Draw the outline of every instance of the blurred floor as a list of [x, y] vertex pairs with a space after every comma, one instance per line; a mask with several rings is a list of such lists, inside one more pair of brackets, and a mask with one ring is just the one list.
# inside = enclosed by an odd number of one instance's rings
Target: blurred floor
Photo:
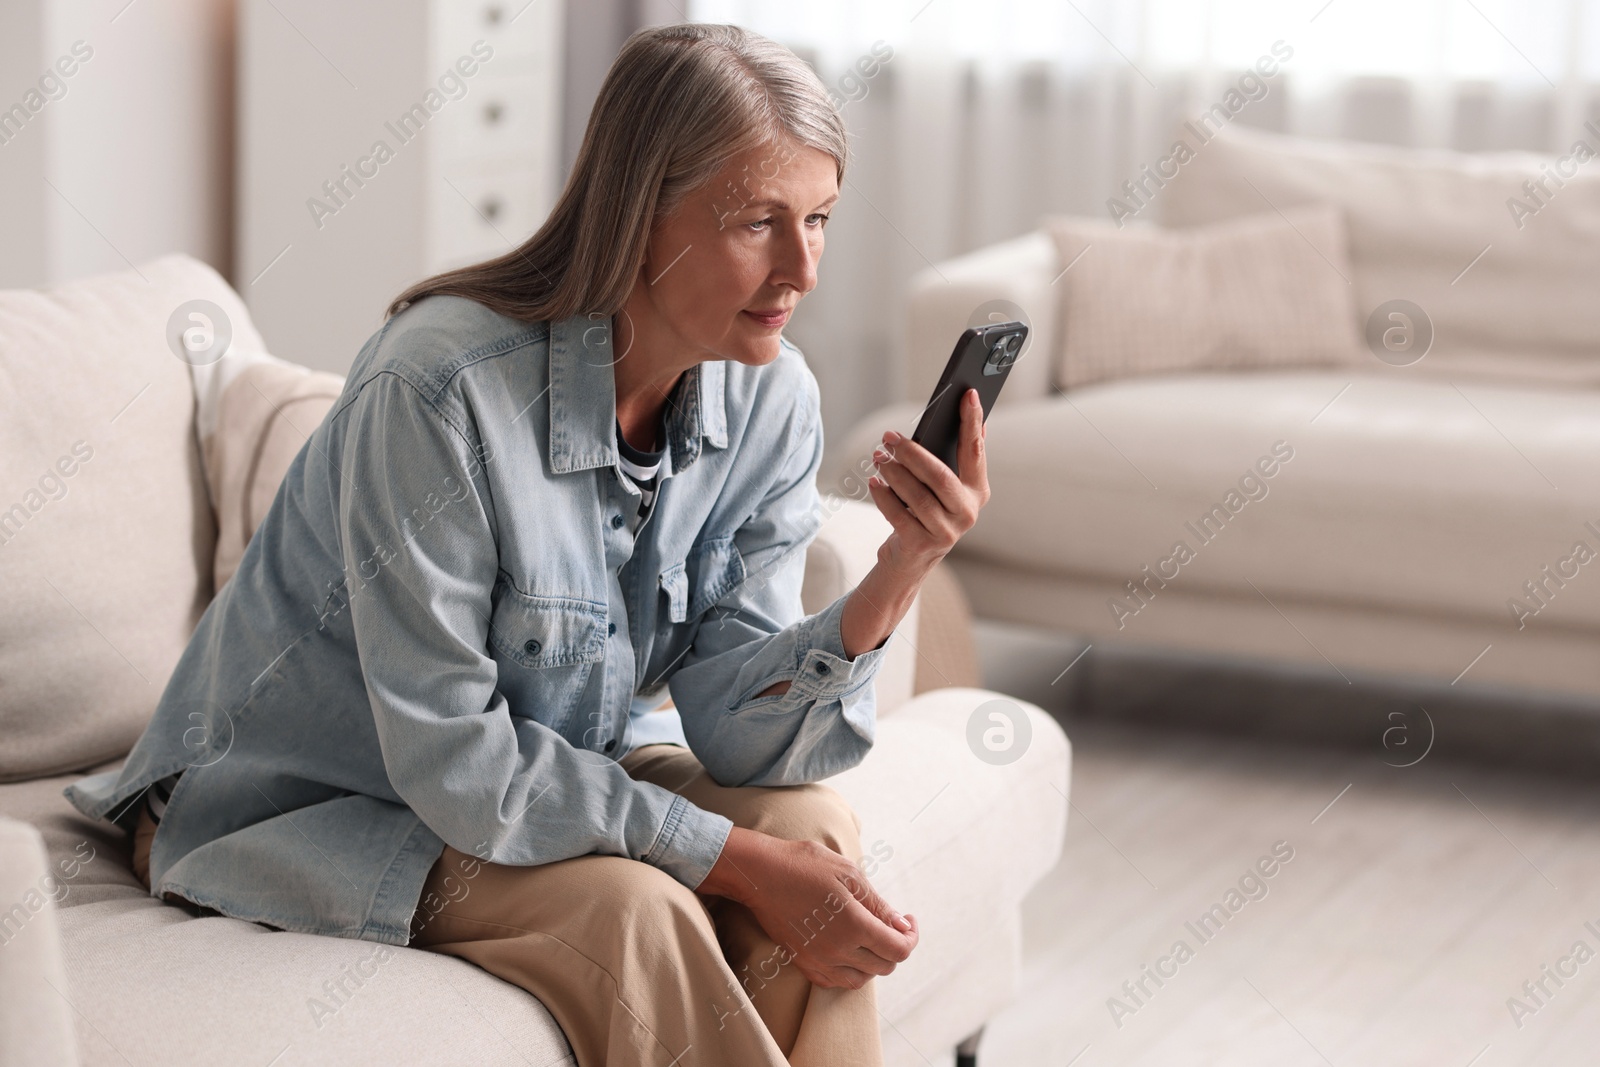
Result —
[[[1570, 779], [1513, 773], [1431, 757], [1403, 769], [1378, 745], [1369, 753], [1065, 719], [1074, 750], [1072, 805], [1064, 860], [1033, 893], [1025, 910], [1024, 990], [1018, 1002], [988, 1028], [979, 1061], [994, 1067], [1226, 1064], [1231, 1065], [1572, 1065], [1597, 1063], [1600, 1013], [1600, 792]], [[1225, 894], [1280, 840], [1293, 849], [1293, 858], [1228, 902]], [[1219, 902], [1238, 909], [1204, 942], [1191, 925]], [[1164, 963], [1161, 984], [1144, 974], [1183, 940], [1193, 957]], [[1126, 1008], [1115, 1015], [1107, 1003], [1115, 996]], [[1508, 999], [1523, 1003], [1514, 1019]]]

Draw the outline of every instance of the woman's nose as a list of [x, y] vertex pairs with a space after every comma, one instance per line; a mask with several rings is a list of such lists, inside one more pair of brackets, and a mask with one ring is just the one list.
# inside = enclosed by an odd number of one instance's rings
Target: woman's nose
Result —
[[803, 229], [799, 234], [791, 234], [785, 242], [773, 269], [774, 281], [791, 284], [803, 294], [813, 290], [817, 283], [817, 265], [820, 254], [820, 248], [815, 247]]

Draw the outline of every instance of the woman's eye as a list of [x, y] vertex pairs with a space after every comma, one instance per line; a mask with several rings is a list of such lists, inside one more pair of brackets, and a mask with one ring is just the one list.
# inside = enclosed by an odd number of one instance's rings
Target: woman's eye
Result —
[[[760, 232], [774, 222], [773, 218], [769, 217], [764, 219], [747, 223], [746, 225], [756, 232]], [[808, 224], [823, 226], [830, 217], [827, 213], [815, 213], [807, 217]]]

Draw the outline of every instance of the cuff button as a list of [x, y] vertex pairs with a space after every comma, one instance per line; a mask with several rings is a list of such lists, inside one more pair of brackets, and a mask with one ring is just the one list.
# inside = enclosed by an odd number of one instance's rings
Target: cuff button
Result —
[[815, 664], [816, 673], [824, 675], [828, 674], [831, 668], [825, 663], [820, 661]]

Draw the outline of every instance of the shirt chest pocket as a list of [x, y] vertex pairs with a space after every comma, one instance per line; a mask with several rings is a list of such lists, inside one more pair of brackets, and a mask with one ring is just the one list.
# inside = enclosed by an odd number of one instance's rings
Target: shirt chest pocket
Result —
[[733, 535], [729, 534], [700, 542], [691, 549], [685, 560], [673, 563], [661, 571], [659, 578], [660, 589], [666, 599], [668, 620], [674, 623], [681, 623], [700, 616], [743, 579], [745, 574], [742, 558], [733, 543]]
[[574, 597], [532, 595], [519, 590], [503, 572], [493, 588], [489, 643], [509, 675], [502, 678], [502, 687], [526, 701], [514, 701], [513, 713], [531, 717], [557, 729], [568, 719], [586, 684], [593, 665], [603, 659], [607, 634], [607, 610], [604, 605]]

